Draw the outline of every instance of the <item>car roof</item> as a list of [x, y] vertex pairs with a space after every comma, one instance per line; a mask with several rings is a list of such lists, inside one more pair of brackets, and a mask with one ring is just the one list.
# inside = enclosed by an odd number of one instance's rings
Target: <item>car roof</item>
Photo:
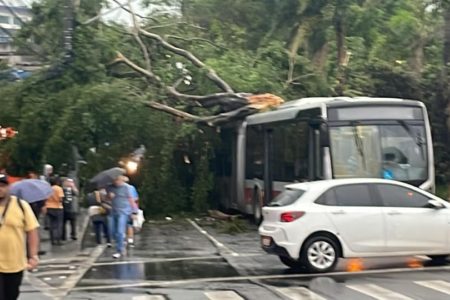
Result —
[[332, 187], [336, 186], [354, 184], [364, 184], [377, 183], [392, 184], [400, 186], [409, 187], [407, 188], [417, 189], [412, 186], [402, 182], [392, 180], [375, 178], [352, 178], [350, 179], [341, 179], [323, 180], [307, 182], [297, 183], [286, 185], [286, 189], [291, 189], [314, 190], [325, 190]]

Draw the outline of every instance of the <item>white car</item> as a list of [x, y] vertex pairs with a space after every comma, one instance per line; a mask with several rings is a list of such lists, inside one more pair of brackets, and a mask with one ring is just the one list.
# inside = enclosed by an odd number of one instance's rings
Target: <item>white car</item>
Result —
[[338, 258], [417, 255], [428, 255], [431, 259], [444, 261], [450, 252], [450, 204], [431, 194], [410, 185], [390, 180], [376, 179], [339, 179], [295, 184], [290, 185], [267, 206], [263, 208], [263, 221], [259, 229], [263, 249], [269, 253], [278, 255], [283, 263], [291, 268], [304, 267], [313, 272], [328, 272], [333, 270], [337, 263]]

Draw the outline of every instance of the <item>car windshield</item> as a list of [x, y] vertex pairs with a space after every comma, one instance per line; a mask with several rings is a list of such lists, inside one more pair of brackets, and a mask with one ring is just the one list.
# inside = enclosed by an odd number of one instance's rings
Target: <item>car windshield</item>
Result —
[[306, 192], [305, 190], [295, 189], [287, 189], [280, 194], [272, 200], [269, 204], [269, 206], [273, 207], [284, 206], [290, 205], [294, 203]]
[[364, 125], [332, 127], [330, 131], [334, 178], [366, 177], [392, 179], [402, 181], [421, 181], [427, 179], [427, 153], [424, 126], [410, 125], [400, 121], [398, 125]]

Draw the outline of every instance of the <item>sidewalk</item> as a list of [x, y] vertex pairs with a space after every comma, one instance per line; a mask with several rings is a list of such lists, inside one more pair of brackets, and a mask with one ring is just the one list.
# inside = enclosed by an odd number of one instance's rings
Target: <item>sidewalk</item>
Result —
[[[41, 246], [41, 250], [46, 251], [46, 253], [40, 257], [40, 264], [37, 269], [32, 273], [26, 273], [21, 288], [21, 295], [18, 300], [42, 300], [55, 299], [54, 297], [50, 297], [43, 294], [49, 287], [54, 287], [64, 281], [57, 281], [45, 282], [45, 277], [42, 277], [42, 274], [47, 273], [57, 272], [63, 268], [68, 269], [75, 268], [77, 261], [81, 261], [88, 258], [94, 248], [85, 246], [91, 246], [90, 240], [93, 240], [90, 234], [90, 219], [85, 208], [81, 210], [77, 218], [77, 241], [69, 240], [65, 241], [63, 245], [59, 246], [51, 245], [49, 237], [49, 231], [45, 230], [42, 224], [40, 230]], [[40, 223], [43, 224], [42, 219]]]
[[[49, 236], [49, 231], [44, 229], [42, 217], [40, 223], [41, 225], [40, 230], [41, 246], [41, 250], [46, 251], [46, 253], [40, 257], [41, 261], [45, 261], [49, 259], [64, 258], [77, 255], [84, 249], [82, 249], [83, 239], [89, 234], [87, 231], [89, 223], [89, 217], [86, 209], [81, 209], [77, 217], [77, 236], [78, 240], [74, 241], [69, 238], [68, 240], [63, 242], [63, 245], [59, 246], [55, 246], [51, 244]], [[69, 225], [66, 229], [69, 230]]]

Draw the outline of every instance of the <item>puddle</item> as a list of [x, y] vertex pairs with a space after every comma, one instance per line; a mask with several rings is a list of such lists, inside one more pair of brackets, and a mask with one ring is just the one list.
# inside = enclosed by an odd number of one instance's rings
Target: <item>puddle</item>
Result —
[[89, 285], [100, 278], [106, 282], [109, 280], [130, 281], [150, 280], [153, 281], [164, 281], [190, 279], [218, 277], [227, 277], [238, 276], [238, 273], [222, 259], [211, 259], [213, 260], [190, 261], [159, 262], [153, 263], [140, 263], [99, 266], [90, 269], [83, 278], [78, 286], [84, 286]]

